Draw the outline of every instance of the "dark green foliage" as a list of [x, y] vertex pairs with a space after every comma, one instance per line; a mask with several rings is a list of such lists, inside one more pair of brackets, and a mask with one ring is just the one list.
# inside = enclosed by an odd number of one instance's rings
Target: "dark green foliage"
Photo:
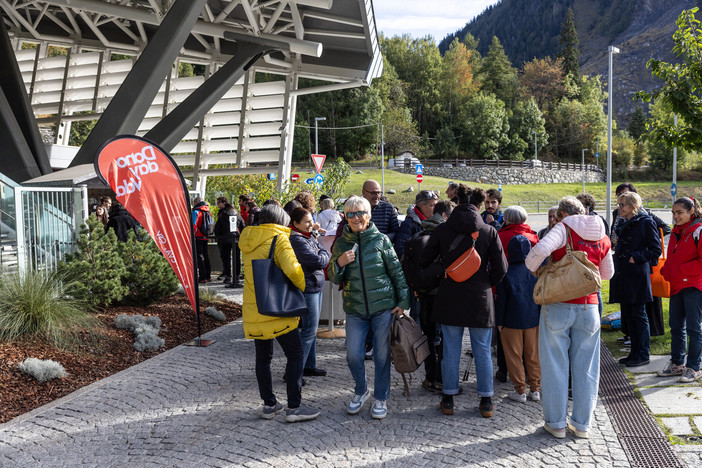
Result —
[[116, 247], [117, 239], [113, 230], [105, 231], [103, 224], [93, 214], [86, 220], [86, 224], [82, 225], [77, 243], [79, 248], [76, 253], [67, 255], [65, 261], [59, 264], [59, 272], [76, 280], [68, 286], [68, 293], [77, 299], [84, 300], [92, 306], [101, 307], [107, 306], [121, 299], [127, 292], [127, 287], [122, 284], [122, 278], [127, 271]]
[[574, 14], [572, 9], [568, 8], [565, 22], [563, 24], [560, 36], [560, 42], [562, 48], [558, 56], [562, 61], [563, 70], [564, 76], [569, 74], [578, 79], [580, 75], [579, 66], [579, 61], [580, 55], [579, 42], [575, 24]]
[[123, 276], [123, 283], [129, 290], [120, 302], [125, 304], [144, 307], [176, 292], [179, 282], [168, 262], [162, 255], [153, 240], [149, 237], [147, 232], [142, 229], [139, 233], [139, 237], [144, 241], [139, 241], [133, 231], [129, 232], [127, 242], [118, 242], [117, 247], [126, 270]]
[[481, 90], [486, 93], [491, 93], [509, 107], [513, 105], [517, 97], [519, 90], [519, 81], [516, 69], [511, 64], [498, 38], [493, 36], [487, 56], [483, 58], [478, 79], [482, 82]]
[[638, 105], [630, 119], [628, 129], [630, 136], [637, 140], [645, 133], [646, 129], [646, 122], [647, 118], [643, 109]]

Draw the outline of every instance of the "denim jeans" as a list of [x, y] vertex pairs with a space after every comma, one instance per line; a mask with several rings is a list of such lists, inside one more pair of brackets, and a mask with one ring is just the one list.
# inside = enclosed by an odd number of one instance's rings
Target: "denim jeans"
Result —
[[582, 431], [588, 430], [596, 404], [599, 381], [600, 363], [600, 320], [597, 304], [579, 304], [557, 303], [542, 307], [539, 329], [539, 354], [542, 376], [542, 404], [545, 423], [552, 428], [558, 429], [565, 428], [568, 408], [568, 368], [571, 372], [573, 404], [570, 420], [573, 426]]
[[[462, 354], [461, 350], [464, 327], [441, 324], [441, 330], [443, 337], [443, 359], [441, 364], [443, 383], [443, 394], [448, 395], [457, 395], [459, 391], [459, 375], [460, 361]], [[481, 397], [493, 397], [493, 370], [491, 352], [492, 328], [469, 328], [470, 340], [475, 363], [477, 384], [477, 394]]]
[[392, 317], [390, 309], [369, 317], [365, 317], [348, 314], [346, 318], [346, 337], [347, 363], [355, 383], [354, 394], [363, 395], [367, 389], [367, 384], [365, 370], [365, 342], [369, 330], [373, 332], [373, 356], [375, 372], [374, 385], [374, 396], [376, 400], [387, 400], [390, 395], [390, 373], [391, 369], [389, 335], [389, 330]]
[[669, 322], [671, 330], [671, 358], [674, 364], [679, 365], [684, 364], [687, 337], [689, 337], [689, 349], [687, 355], [687, 366], [697, 371], [700, 370], [700, 360], [702, 353], [702, 291], [695, 288], [686, 288], [670, 297]]
[[[290, 332], [276, 337], [287, 358], [285, 373], [287, 377], [287, 407], [296, 408], [300, 406], [301, 400], [302, 373], [303, 369], [302, 360], [302, 346], [299, 327]], [[272, 406], [276, 404], [277, 400], [274, 394], [270, 366], [273, 354], [273, 339], [267, 340], [255, 340], [256, 359], [255, 368], [260, 395], [265, 405]]]
[[636, 304], [620, 304], [622, 316], [628, 316], [629, 330], [628, 330], [631, 342], [631, 350], [629, 354], [629, 358], [636, 361], [648, 360], [650, 347], [650, 332], [645, 302]]
[[321, 291], [317, 293], [304, 294], [305, 300], [307, 304], [308, 310], [307, 314], [302, 317], [301, 337], [303, 348], [303, 362], [305, 368], [312, 369], [316, 369], [316, 340], [317, 330], [321, 311], [322, 293]]

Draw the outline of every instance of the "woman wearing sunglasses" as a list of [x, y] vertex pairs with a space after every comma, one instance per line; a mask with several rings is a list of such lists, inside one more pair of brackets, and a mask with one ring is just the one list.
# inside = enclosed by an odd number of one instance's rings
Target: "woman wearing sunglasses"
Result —
[[409, 293], [399, 260], [388, 237], [380, 232], [370, 220], [371, 205], [365, 198], [351, 196], [344, 205], [344, 211], [348, 224], [344, 226], [342, 234], [333, 246], [328, 276], [336, 284], [343, 283], [343, 305], [346, 316], [346, 336], [347, 362], [355, 383], [354, 396], [347, 406], [347, 413], [358, 414], [370, 396], [365, 373], [365, 341], [370, 330], [373, 334], [373, 357], [375, 369], [374, 386], [375, 402], [371, 409], [371, 417], [382, 420], [387, 414], [386, 400], [390, 397], [390, 355], [389, 332], [392, 314], [400, 314], [409, 307]]

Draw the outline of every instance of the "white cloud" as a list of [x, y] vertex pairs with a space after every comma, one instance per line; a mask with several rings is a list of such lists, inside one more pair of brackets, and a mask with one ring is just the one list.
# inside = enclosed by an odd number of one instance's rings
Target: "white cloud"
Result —
[[397, 35], [408, 34], [414, 37], [423, 37], [431, 34], [437, 43], [448, 34], [457, 31], [488, 6], [497, 2], [497, 0], [466, 0], [462, 1], [450, 0], [431, 1], [423, 0], [377, 0], [373, 3], [378, 30], [390, 37]]

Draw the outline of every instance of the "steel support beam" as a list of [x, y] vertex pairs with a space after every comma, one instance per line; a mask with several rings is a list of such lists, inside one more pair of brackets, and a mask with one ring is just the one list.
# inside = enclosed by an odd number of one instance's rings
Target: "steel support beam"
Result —
[[[3, 101], [0, 113], [2, 117], [0, 134], [11, 133], [0, 138], [3, 143], [3, 155], [10, 155], [0, 160], [0, 171], [19, 183], [32, 178], [52, 172], [49, 161], [26, 90], [7, 29], [3, 26], [0, 35], [0, 63], [6, 64], [0, 68], [0, 91]], [[18, 161], [11, 156], [18, 157]], [[17, 132], [16, 136], [11, 134]]]
[[171, 151], [182, 139], [246, 72], [263, 54], [274, 49], [282, 49], [287, 50], [287, 44], [279, 42], [253, 38], [251, 42], [239, 38], [237, 44], [237, 54], [193, 92], [179, 105], [149, 131], [144, 137], [158, 144], [167, 151]]
[[132, 69], [72, 162], [71, 166], [92, 163], [95, 153], [106, 140], [120, 134], [135, 134], [159, 89], [165, 79], [203, 9], [207, 0], [175, 0], [153, 37], [146, 46]]

